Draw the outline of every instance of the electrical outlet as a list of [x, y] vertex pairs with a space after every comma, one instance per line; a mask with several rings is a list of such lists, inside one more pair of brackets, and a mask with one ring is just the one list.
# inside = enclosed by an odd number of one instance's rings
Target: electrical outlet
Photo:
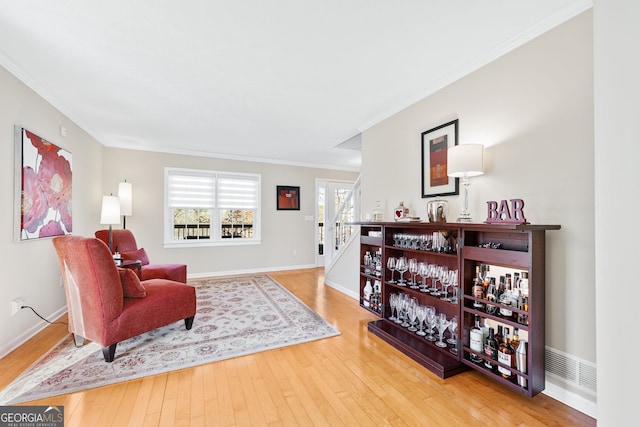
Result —
[[12, 309], [11, 314], [12, 316], [18, 313], [22, 308], [23, 304], [23, 300], [21, 298], [17, 298], [12, 301]]

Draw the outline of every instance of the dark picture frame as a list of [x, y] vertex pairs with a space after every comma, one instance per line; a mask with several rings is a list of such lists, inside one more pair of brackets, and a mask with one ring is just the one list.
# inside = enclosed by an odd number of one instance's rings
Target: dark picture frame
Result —
[[448, 149], [458, 144], [458, 119], [437, 126], [421, 134], [422, 166], [422, 198], [453, 195], [459, 195], [459, 179], [447, 176], [447, 159]]
[[277, 210], [300, 210], [300, 186], [283, 186], [277, 185]]

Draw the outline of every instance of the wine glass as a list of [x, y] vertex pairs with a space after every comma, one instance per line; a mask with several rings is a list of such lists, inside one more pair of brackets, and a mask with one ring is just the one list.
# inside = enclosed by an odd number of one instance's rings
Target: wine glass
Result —
[[445, 295], [446, 298], [446, 296], [445, 287], [443, 279], [447, 280], [449, 269], [447, 266], [441, 266], [440, 270], [439, 271], [438, 280], [440, 281], [441, 287], [441, 288], [438, 295]]
[[411, 258], [409, 261], [409, 271], [412, 276], [412, 280], [410, 284], [410, 288], [413, 289], [418, 289], [418, 286], [416, 282], [416, 275], [418, 271], [418, 262], [416, 258]]
[[389, 257], [387, 261], [387, 267], [391, 272], [391, 280], [387, 283], [392, 283], [390, 284], [396, 283], [394, 280], [394, 274], [396, 263], [396, 258], [394, 257]]
[[458, 353], [457, 348], [457, 336], [458, 320], [457, 316], [454, 316], [451, 320], [450, 318], [449, 327], [448, 326], [449, 330], [451, 336], [445, 341], [449, 344], [452, 344], [453, 346], [450, 350], [451, 353], [456, 354]]
[[417, 274], [422, 278], [421, 284], [419, 288], [421, 292], [427, 292], [426, 279], [428, 276], [428, 263], [426, 262], [420, 262], [418, 266], [418, 270]]
[[429, 264], [428, 267], [428, 277], [429, 277], [431, 281], [431, 285], [428, 289], [428, 292], [433, 295], [436, 290], [437, 292], [437, 289], [435, 285], [435, 279], [437, 272], [437, 264]]
[[393, 313], [396, 308], [397, 303], [398, 299], [398, 294], [392, 292], [389, 296], [389, 303], [391, 311], [391, 315], [388, 319], [395, 322], [396, 318]]
[[433, 272], [432, 273], [432, 288], [430, 294], [434, 296], [439, 296], [441, 292], [440, 291], [437, 286], [437, 281], [439, 281], [443, 266], [439, 265], [436, 265]]
[[425, 338], [430, 341], [436, 341], [436, 339], [433, 334], [433, 328], [435, 325], [436, 318], [436, 314], [435, 307], [431, 306], [427, 306], [426, 309], [427, 309], [426, 316], [426, 324], [428, 333], [426, 337]]
[[445, 313], [439, 313], [436, 320], [436, 326], [439, 333], [439, 339], [436, 343], [437, 347], [446, 348], [447, 344], [443, 341], [444, 333], [447, 329], [449, 325], [449, 321], [446, 318]]
[[406, 257], [402, 256], [397, 259], [396, 266], [395, 265], [396, 270], [400, 273], [400, 278], [397, 282], [398, 286], [407, 286], [403, 277], [404, 273], [408, 270], [408, 263]]
[[408, 328], [408, 331], [415, 332], [418, 330], [415, 325], [416, 325], [417, 317], [417, 309], [418, 305], [414, 303], [415, 299], [411, 299], [412, 303], [409, 306], [408, 311], [408, 315], [410, 322], [410, 324]]
[[449, 302], [451, 300], [448, 296], [448, 288], [450, 284], [450, 280], [451, 278], [450, 273], [447, 268], [447, 270], [443, 269], [441, 272], [440, 280], [443, 288], [444, 289], [443, 294], [444, 296], [440, 298], [441, 300]]
[[427, 313], [426, 306], [419, 305], [416, 309], [416, 312], [419, 324], [419, 330], [415, 333], [420, 336], [425, 336], [426, 334], [423, 330], [423, 324], [425, 321]]
[[458, 304], [458, 294], [459, 290], [458, 281], [458, 270], [456, 269], [450, 271], [450, 278], [449, 282], [452, 287], [453, 285], [453, 294], [449, 301], [453, 303], [454, 304]]
[[403, 323], [403, 319], [405, 307], [405, 303], [408, 302], [408, 295], [403, 293], [400, 293], [396, 305], [397, 319], [393, 322], [397, 324], [401, 324]]

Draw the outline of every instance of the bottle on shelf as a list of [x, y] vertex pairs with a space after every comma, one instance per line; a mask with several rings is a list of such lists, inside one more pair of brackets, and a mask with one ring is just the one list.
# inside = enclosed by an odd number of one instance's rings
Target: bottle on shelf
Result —
[[381, 296], [381, 284], [380, 280], [375, 280], [373, 285], [372, 300], [372, 309], [377, 312], [379, 313], [382, 311]]
[[[516, 367], [518, 371], [522, 373], [527, 374], [527, 341], [521, 339], [516, 350]], [[525, 377], [518, 375], [517, 381], [520, 386], [527, 389], [527, 380]]]
[[513, 334], [511, 338], [511, 346], [514, 350], [514, 352], [517, 348], [519, 344], [520, 339], [519, 338], [519, 330], [518, 328], [514, 328]]
[[485, 341], [484, 350], [485, 355], [489, 359], [484, 361], [484, 367], [492, 371], [495, 371], [497, 366], [496, 364], [491, 362], [491, 360], [497, 361], [498, 351], [498, 344], [495, 338], [494, 332], [494, 328], [489, 328], [489, 335]]
[[485, 311], [489, 314], [493, 315], [497, 314], [497, 306], [490, 303], [496, 303], [498, 298], [496, 285], [495, 284], [495, 278], [491, 277], [489, 280], [489, 284], [487, 287], [485, 296], [487, 302], [485, 306]]
[[[475, 298], [482, 299], [484, 298], [484, 290], [483, 281], [481, 278], [481, 266], [476, 264], [476, 275], [473, 281], [472, 290], [472, 294]], [[483, 305], [480, 301], [473, 301], [473, 307], [479, 310], [482, 309]]]
[[506, 278], [501, 276], [501, 285], [499, 288], [498, 302], [503, 306], [500, 307], [499, 314], [503, 317], [509, 319], [513, 318], [513, 311], [508, 308], [508, 307], [512, 306], [512, 296], [511, 291], [512, 283], [510, 274], [505, 274]]
[[524, 296], [528, 297], [529, 293], [529, 285], [528, 272], [526, 271], [522, 271], [520, 280], [519, 285], [520, 292], [522, 296]]
[[364, 265], [364, 270], [365, 274], [371, 274], [372, 255], [371, 255], [370, 251], [366, 251], [363, 261]]
[[499, 347], [503, 341], [504, 337], [503, 332], [503, 326], [499, 324], [498, 326], [497, 324], [497, 332], [493, 335], [496, 340]]
[[365, 286], [363, 290], [363, 305], [366, 307], [370, 307], [371, 296], [373, 292], [373, 288], [371, 282], [372, 281], [368, 278], [367, 277]]
[[375, 259], [374, 268], [375, 270], [375, 274], [378, 278], [382, 276], [382, 253], [380, 248], [376, 252], [374, 259]]
[[[510, 342], [509, 333], [509, 328], [505, 327], [504, 330], [504, 337], [503, 342], [499, 345], [498, 354], [498, 362], [503, 364], [512, 368], [516, 368], [515, 351], [512, 347]], [[514, 379], [514, 373], [511, 371], [501, 366], [498, 366], [498, 371], [502, 377], [511, 381], [515, 380]]]
[[[478, 353], [484, 353], [484, 336], [482, 331], [480, 327], [479, 319], [478, 315], [474, 315], [474, 325], [470, 331], [470, 349]], [[484, 360], [474, 353], [470, 353], [470, 360], [477, 364], [481, 364]]]
[[376, 206], [373, 212], [373, 221], [376, 222], [382, 222], [384, 219], [384, 211], [382, 207], [381, 208], [381, 203], [380, 201], [376, 201]]

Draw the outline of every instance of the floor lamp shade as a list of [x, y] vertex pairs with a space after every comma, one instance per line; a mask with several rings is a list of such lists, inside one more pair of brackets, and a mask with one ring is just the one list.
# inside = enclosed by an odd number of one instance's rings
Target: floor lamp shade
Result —
[[118, 196], [120, 200], [120, 215], [125, 216], [132, 216], [132, 184], [125, 181], [119, 183], [118, 192]]

